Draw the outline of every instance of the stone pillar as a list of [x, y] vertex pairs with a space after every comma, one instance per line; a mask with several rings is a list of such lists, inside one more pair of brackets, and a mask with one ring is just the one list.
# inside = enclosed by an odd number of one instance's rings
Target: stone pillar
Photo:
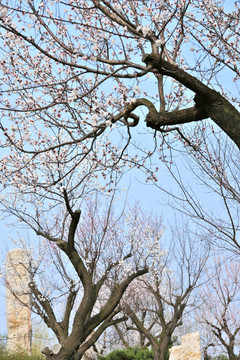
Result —
[[31, 281], [29, 270], [29, 260], [24, 250], [20, 249], [16, 249], [8, 251], [6, 262], [6, 301], [7, 323], [8, 338], [7, 343], [7, 351], [14, 352], [21, 350], [31, 353], [31, 315], [30, 310], [31, 298], [30, 291], [27, 284]]
[[194, 332], [181, 337], [181, 345], [175, 346], [174, 346], [169, 350], [170, 352], [170, 356], [169, 360], [201, 360], [200, 340], [198, 332]]

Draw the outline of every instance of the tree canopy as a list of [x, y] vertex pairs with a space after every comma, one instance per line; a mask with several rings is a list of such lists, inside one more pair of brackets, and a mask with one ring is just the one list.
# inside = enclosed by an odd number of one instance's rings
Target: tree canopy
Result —
[[[2, 182], [5, 186], [14, 185], [21, 192], [49, 189], [52, 185], [68, 183], [69, 191], [75, 189], [83, 179], [89, 179], [98, 170], [105, 179], [113, 167], [118, 170], [125, 166], [146, 166], [146, 158], [151, 156], [154, 147], [147, 149], [140, 145], [137, 149], [136, 130], [144, 128], [139, 119], [144, 119], [147, 127], [153, 130], [154, 146], [160, 149], [168, 138], [166, 133], [187, 142], [182, 124], [210, 118], [240, 147], [240, 117], [238, 109], [239, 53], [239, 10], [237, 1], [229, 10], [221, 1], [176, 0], [172, 1], [106, 1], [19, 1], [3, 1], [1, 5], [1, 113], [2, 147], [10, 147], [10, 156], [3, 157], [1, 168]], [[71, 178], [71, 174], [81, 167], [81, 179]], [[150, 169], [150, 177], [154, 180], [155, 170]]]

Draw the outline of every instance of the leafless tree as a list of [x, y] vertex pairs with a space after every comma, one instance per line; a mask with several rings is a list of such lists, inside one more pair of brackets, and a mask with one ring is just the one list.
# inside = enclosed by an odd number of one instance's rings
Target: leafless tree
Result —
[[[199, 244], [193, 242], [192, 236], [180, 231], [173, 236], [172, 242], [169, 248], [168, 253], [157, 265], [158, 271], [151, 272], [136, 280], [130, 285], [121, 302], [123, 312], [130, 318], [127, 322], [117, 325], [123, 331], [118, 333], [123, 343], [126, 347], [128, 337], [124, 337], [124, 323], [126, 329], [134, 332], [139, 335], [138, 342], [135, 339], [135, 345], [140, 346], [147, 346], [151, 345], [154, 355], [154, 359], [166, 360], [172, 338], [179, 326], [183, 325], [184, 321], [199, 305], [198, 297], [196, 291], [203, 278], [203, 272], [208, 256], [208, 249], [204, 252], [202, 248], [199, 252]], [[126, 344], [124, 344], [124, 339], [126, 340]]]
[[[65, 225], [56, 224], [63, 232], [58, 238], [53, 238], [52, 234], [38, 231], [40, 236], [46, 240], [40, 240], [39, 247], [33, 242], [32, 247], [26, 248], [26, 243], [19, 238], [19, 245], [26, 249], [31, 259], [31, 265], [29, 271], [32, 279], [29, 286], [32, 295], [31, 310], [37, 314], [54, 333], [61, 347], [60, 352], [55, 355], [50, 348], [45, 348], [43, 352], [47, 359], [80, 359], [85, 352], [94, 344], [107, 327], [117, 324], [126, 318], [120, 314], [118, 305], [129, 284], [136, 278], [148, 271], [146, 263], [148, 255], [143, 248], [140, 252], [140, 242], [145, 248], [150, 239], [143, 237], [135, 242], [133, 236], [129, 247], [129, 234], [124, 223], [123, 214], [113, 214], [113, 196], [101, 206], [99, 198], [88, 199], [87, 205], [82, 210], [84, 218], [80, 221], [81, 211], [72, 209], [64, 189], [67, 212], [63, 217]], [[59, 229], [55, 228], [51, 231], [61, 233]], [[134, 261], [128, 263], [133, 256]], [[18, 295], [11, 289], [14, 294]]]
[[208, 332], [213, 334], [212, 345], [220, 347], [224, 352], [228, 354], [230, 360], [235, 360], [239, 359], [239, 345], [240, 323], [238, 310], [240, 297], [240, 287], [239, 276], [240, 274], [239, 261], [233, 260], [230, 262], [219, 256], [215, 256], [211, 266], [207, 273], [207, 281], [205, 285], [201, 290], [201, 297], [203, 302], [197, 313], [197, 321], [204, 326]]

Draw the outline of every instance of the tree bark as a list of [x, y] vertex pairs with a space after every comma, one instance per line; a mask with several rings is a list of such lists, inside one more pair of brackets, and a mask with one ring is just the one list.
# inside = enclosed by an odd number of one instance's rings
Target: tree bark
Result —
[[171, 336], [170, 336], [165, 333], [160, 343], [156, 346], [152, 346], [154, 358], [154, 360], [166, 360], [168, 355], [168, 350], [171, 343]]

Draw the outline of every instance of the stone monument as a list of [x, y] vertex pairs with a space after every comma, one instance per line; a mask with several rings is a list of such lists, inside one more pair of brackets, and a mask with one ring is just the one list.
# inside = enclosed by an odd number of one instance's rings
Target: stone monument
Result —
[[181, 345], [175, 346], [174, 346], [169, 350], [170, 352], [170, 356], [169, 360], [201, 360], [200, 340], [198, 332], [194, 332], [181, 337]]
[[7, 323], [8, 338], [7, 341], [7, 351], [14, 352], [21, 350], [31, 353], [31, 317], [30, 308], [31, 298], [30, 291], [27, 284], [31, 281], [29, 270], [29, 260], [24, 250], [20, 249], [16, 249], [8, 251], [6, 262], [6, 301]]

